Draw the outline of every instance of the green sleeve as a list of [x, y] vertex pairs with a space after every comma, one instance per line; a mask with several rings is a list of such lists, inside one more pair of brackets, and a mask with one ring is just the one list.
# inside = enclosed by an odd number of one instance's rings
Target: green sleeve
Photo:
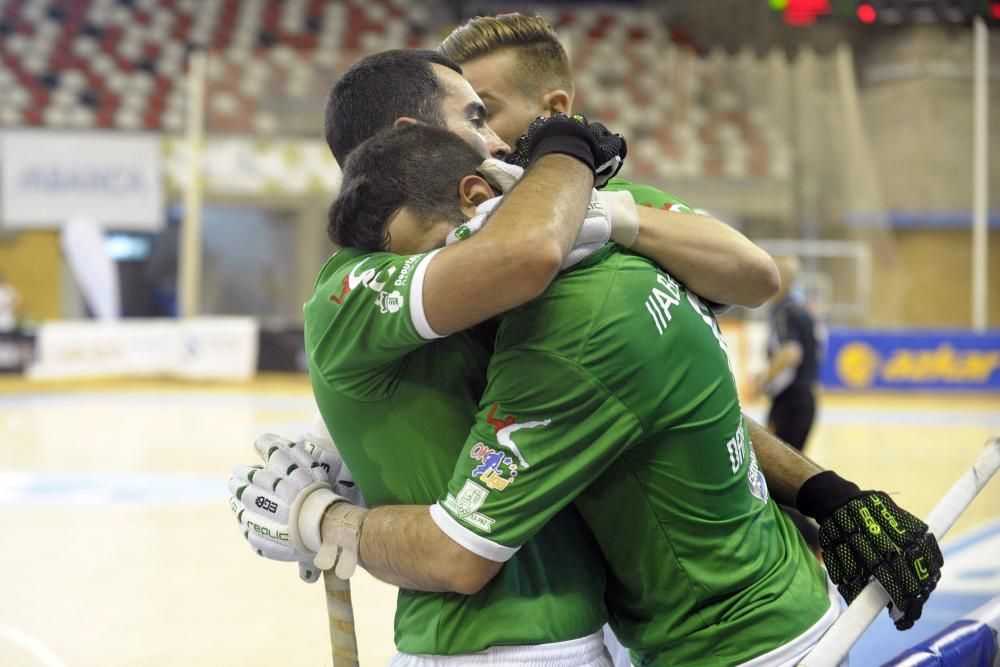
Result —
[[385, 371], [403, 362], [406, 354], [439, 337], [430, 327], [423, 309], [423, 278], [434, 253], [406, 256], [384, 253], [361, 254], [354, 251], [340, 251], [348, 254], [344, 257], [334, 256], [320, 274], [312, 299], [305, 304], [305, 335], [310, 371], [345, 389], [366, 392], [378, 389], [369, 385], [376, 376], [383, 385], [392, 379]]
[[490, 365], [489, 382], [474, 425], [456, 466], [445, 495], [430, 509], [436, 523], [445, 533], [474, 553], [496, 561], [506, 561], [553, 516], [585, 490], [643, 432], [637, 419], [615, 396], [579, 366], [550, 353], [531, 351], [497, 353]]
[[624, 190], [631, 193], [636, 204], [664, 210], [688, 213], [696, 212], [688, 204], [676, 197], [650, 186], [632, 183], [623, 179], [615, 178], [610, 180], [604, 189], [612, 191], [619, 191]]

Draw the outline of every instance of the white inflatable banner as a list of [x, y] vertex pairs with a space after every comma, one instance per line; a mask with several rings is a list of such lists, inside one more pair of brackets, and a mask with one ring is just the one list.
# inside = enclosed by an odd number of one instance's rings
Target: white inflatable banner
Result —
[[254, 318], [221, 317], [217, 318], [163, 319], [132, 319], [113, 322], [85, 321], [56, 321], [44, 324], [38, 328], [34, 361], [26, 372], [31, 379], [55, 379], [133, 377], [164, 377], [188, 379], [210, 379], [243, 380], [252, 378], [256, 372], [258, 351], [258, 323]]
[[69, 219], [81, 215], [94, 218], [105, 228], [155, 231], [163, 226], [165, 213], [160, 138], [153, 134], [131, 134], [104, 132], [73, 132], [30, 130], [10, 130], [0, 135], [0, 195], [2, 227], [9, 228], [57, 228]]

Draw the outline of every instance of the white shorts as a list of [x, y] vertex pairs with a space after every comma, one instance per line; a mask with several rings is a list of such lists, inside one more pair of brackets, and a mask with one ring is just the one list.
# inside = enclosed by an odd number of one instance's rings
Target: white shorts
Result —
[[389, 667], [427, 667], [469, 665], [488, 665], [492, 667], [612, 667], [612, 661], [604, 646], [603, 630], [599, 630], [589, 636], [562, 642], [534, 645], [495, 646], [481, 652], [459, 655], [420, 655], [397, 653], [388, 663]]

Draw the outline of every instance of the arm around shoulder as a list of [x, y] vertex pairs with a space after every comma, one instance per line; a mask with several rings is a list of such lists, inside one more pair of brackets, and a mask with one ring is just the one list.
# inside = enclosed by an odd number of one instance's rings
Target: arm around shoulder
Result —
[[769, 254], [729, 225], [712, 217], [693, 213], [658, 210], [643, 206], [638, 206], [639, 231], [631, 250], [653, 260], [697, 294], [714, 302], [747, 307], [758, 307], [775, 294], [781, 285], [776, 264]]
[[365, 520], [361, 534], [360, 557], [363, 567], [378, 579], [403, 588], [432, 592], [450, 592], [471, 595], [482, 589], [499, 571], [503, 563], [487, 559], [470, 551], [456, 542], [440, 529], [431, 516], [428, 506], [398, 506], [388, 505], [371, 510]]
[[462, 330], [527, 302], [541, 294], [556, 276], [564, 260], [571, 250], [589, 204], [593, 175], [589, 168], [577, 159], [553, 153], [539, 159], [494, 212], [483, 230], [471, 238], [439, 251], [427, 267], [423, 287], [424, 309], [430, 328], [439, 335], [447, 335]]

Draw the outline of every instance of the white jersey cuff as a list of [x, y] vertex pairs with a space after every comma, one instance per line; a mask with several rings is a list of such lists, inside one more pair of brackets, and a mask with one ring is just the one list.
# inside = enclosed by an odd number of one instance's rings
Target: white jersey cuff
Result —
[[496, 562], [507, 562], [521, 547], [509, 547], [498, 544], [476, 534], [463, 526], [439, 504], [430, 505], [430, 512], [432, 519], [441, 530], [454, 541], [469, 551], [483, 558]]
[[410, 311], [412, 323], [420, 336], [427, 340], [431, 340], [444, 337], [432, 329], [426, 317], [423, 301], [423, 285], [428, 265], [433, 258], [441, 249], [440, 248], [427, 254], [419, 263], [415, 269], [410, 291]]

